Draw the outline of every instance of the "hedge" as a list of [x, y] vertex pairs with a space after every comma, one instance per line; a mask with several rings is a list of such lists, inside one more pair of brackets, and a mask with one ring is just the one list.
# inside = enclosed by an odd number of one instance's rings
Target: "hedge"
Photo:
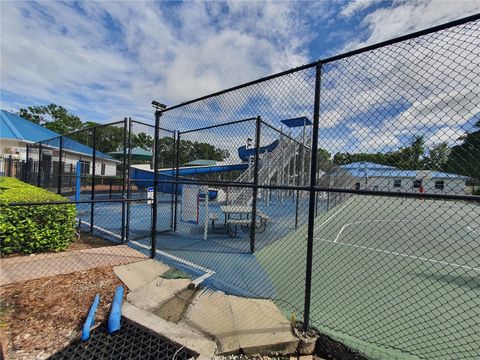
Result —
[[67, 204], [23, 206], [4, 206], [12, 203], [37, 202], [67, 202], [66, 198], [48, 191], [25, 183], [14, 178], [0, 177], [0, 255], [19, 254], [28, 254], [44, 252], [56, 252], [66, 250], [75, 237], [76, 215], [76, 209], [74, 204]]

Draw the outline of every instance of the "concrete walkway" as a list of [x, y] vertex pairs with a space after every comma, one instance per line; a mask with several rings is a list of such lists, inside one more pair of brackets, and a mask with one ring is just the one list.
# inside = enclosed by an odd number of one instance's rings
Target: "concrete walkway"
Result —
[[145, 260], [146, 256], [126, 245], [111, 246], [66, 252], [13, 257], [0, 260], [0, 286], [13, 283], [45, 277], [88, 270], [96, 267], [113, 266], [132, 263]]

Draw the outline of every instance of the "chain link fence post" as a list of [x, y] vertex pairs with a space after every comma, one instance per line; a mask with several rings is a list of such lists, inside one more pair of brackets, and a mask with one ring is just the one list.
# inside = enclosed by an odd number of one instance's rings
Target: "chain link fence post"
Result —
[[260, 146], [261, 126], [261, 118], [259, 115], [256, 119], [255, 138], [255, 148], [254, 171], [254, 179], [253, 177], [254, 186], [252, 190], [252, 208], [250, 232], [250, 252], [253, 254], [255, 251], [255, 232], [256, 224], [257, 202], [258, 188], [259, 166], [259, 150]]
[[63, 173], [63, 161], [62, 163], [63, 155], [63, 136], [60, 136], [59, 143], [59, 151], [58, 170], [58, 176], [57, 193], [60, 194], [62, 193]]
[[95, 198], [95, 187], [96, 165], [96, 150], [97, 144], [96, 133], [97, 127], [93, 127], [93, 134], [92, 155], [92, 166], [91, 187], [91, 196], [92, 204], [91, 202], [90, 221], [90, 233], [93, 233], [94, 225], [94, 213], [95, 205], [93, 201]]
[[321, 69], [321, 63], [316, 65], [314, 105], [313, 125], [312, 134], [312, 149], [310, 177], [309, 204], [308, 229], [307, 232], [307, 253], [306, 266], [305, 289], [304, 318], [304, 328], [308, 330], [310, 319], [310, 310], [311, 294], [312, 276], [313, 254], [313, 243], [315, 214], [315, 193], [317, 165], [318, 137], [319, 125], [320, 100]]
[[178, 198], [178, 191], [179, 169], [179, 162], [180, 156], [179, 158], [180, 148], [180, 131], [177, 131], [177, 139], [175, 145], [176, 149], [175, 180], [174, 193], [174, 210], [173, 227], [173, 231], [177, 231], [177, 220]]

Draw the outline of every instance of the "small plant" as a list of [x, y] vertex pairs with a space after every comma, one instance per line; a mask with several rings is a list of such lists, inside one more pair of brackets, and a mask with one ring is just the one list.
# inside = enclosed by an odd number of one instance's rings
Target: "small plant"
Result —
[[76, 214], [75, 204], [65, 204], [24, 206], [14, 206], [10, 204], [26, 202], [31, 203], [66, 202], [67, 200], [63, 197], [12, 178], [0, 177], [0, 252], [2, 256], [16, 253], [21, 254], [27, 254], [45, 252], [56, 252], [66, 250], [75, 236]]
[[295, 327], [297, 322], [297, 318], [295, 313], [291, 313], [290, 322], [292, 327]]

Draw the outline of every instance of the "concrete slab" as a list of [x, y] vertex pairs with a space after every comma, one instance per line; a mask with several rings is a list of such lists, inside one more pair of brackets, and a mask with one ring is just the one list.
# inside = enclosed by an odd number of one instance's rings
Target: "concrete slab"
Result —
[[216, 340], [219, 354], [229, 354], [241, 352], [248, 354], [287, 354], [295, 352], [299, 341], [291, 332], [289, 323], [274, 304], [269, 300], [249, 299], [226, 295], [220, 292], [204, 292], [199, 294], [185, 314], [183, 322], [208, 335]]
[[45, 277], [84, 271], [94, 268], [108, 266], [115, 266], [137, 262], [145, 260], [146, 256], [126, 245], [119, 245], [115, 246], [111, 246], [57, 253], [42, 254], [27, 256], [17, 256], [0, 260], [0, 286], [13, 283]]
[[171, 323], [151, 313], [126, 302], [122, 307], [122, 315], [135, 323], [177, 344], [182, 345], [191, 350], [199, 354], [198, 360], [208, 360], [213, 358], [216, 348], [215, 342], [207, 338], [202, 334], [184, 325]]
[[129, 293], [127, 296], [127, 301], [136, 306], [145, 310], [153, 310], [157, 309], [165, 302], [172, 298], [179, 292], [187, 288], [192, 281], [188, 279], [165, 279], [157, 277], [153, 280]]
[[218, 353], [222, 354], [235, 353], [240, 347], [238, 336], [235, 326], [232, 312], [227, 295], [221, 292], [201, 292], [196, 297], [185, 314], [183, 320], [180, 322], [199, 330], [217, 341]]
[[129, 289], [132, 291], [140, 287], [149, 283], [156, 278], [160, 276], [170, 269], [168, 266], [156, 260], [152, 259], [147, 260], [143, 261], [126, 265], [118, 266], [114, 267], [113, 269], [115, 273]]
[[245, 354], [290, 354], [296, 351], [299, 341], [292, 333], [290, 324], [272, 301], [268, 300], [242, 298], [233, 296], [227, 296], [231, 306], [240, 346]]

